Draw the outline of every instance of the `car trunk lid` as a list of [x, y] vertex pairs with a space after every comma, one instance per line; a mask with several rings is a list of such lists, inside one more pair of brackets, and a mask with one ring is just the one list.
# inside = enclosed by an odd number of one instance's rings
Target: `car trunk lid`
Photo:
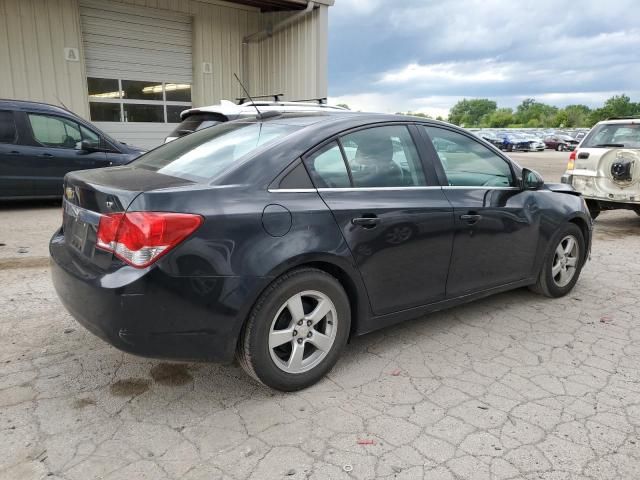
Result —
[[97, 232], [101, 217], [111, 214], [124, 213], [138, 195], [146, 191], [194, 184], [192, 181], [165, 175], [145, 169], [125, 166], [74, 172], [65, 176], [63, 204], [63, 223], [62, 230], [67, 248], [88, 261], [103, 268], [108, 268], [113, 258], [113, 254], [97, 247]]

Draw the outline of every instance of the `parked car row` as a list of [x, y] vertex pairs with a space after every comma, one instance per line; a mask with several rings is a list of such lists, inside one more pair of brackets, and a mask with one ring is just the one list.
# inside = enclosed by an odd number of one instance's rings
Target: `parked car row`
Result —
[[574, 130], [569, 133], [564, 131], [534, 130], [530, 129], [526, 130], [521, 130], [511, 129], [507, 130], [487, 129], [472, 129], [473, 133], [495, 145], [497, 147], [504, 151], [542, 151], [546, 149], [553, 149], [559, 151], [572, 151], [586, 134], [585, 130]]

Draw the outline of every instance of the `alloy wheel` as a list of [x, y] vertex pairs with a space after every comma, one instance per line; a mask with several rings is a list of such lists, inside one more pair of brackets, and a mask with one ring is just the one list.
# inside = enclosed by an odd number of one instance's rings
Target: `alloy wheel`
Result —
[[271, 358], [279, 369], [289, 374], [298, 374], [311, 370], [321, 362], [331, 350], [336, 338], [338, 317], [335, 305], [328, 296], [321, 292], [309, 290], [298, 293], [290, 297], [278, 310], [271, 324], [269, 335], [269, 351]]
[[552, 276], [555, 284], [559, 287], [564, 287], [570, 283], [576, 273], [579, 259], [580, 251], [579, 245], [577, 239], [572, 235], [566, 235], [559, 243], [554, 253], [554, 257], [552, 267]]

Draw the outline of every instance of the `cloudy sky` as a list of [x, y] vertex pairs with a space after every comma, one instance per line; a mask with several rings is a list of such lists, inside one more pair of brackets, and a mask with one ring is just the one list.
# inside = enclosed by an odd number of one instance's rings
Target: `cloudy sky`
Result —
[[329, 9], [329, 93], [331, 102], [349, 104], [352, 109], [375, 111], [413, 111], [445, 116], [449, 108], [461, 98], [487, 97], [496, 100], [500, 107], [514, 107], [528, 97], [559, 106], [575, 103], [597, 106], [612, 95], [625, 92], [635, 101], [640, 101], [640, 0], [335, 0], [335, 5]]

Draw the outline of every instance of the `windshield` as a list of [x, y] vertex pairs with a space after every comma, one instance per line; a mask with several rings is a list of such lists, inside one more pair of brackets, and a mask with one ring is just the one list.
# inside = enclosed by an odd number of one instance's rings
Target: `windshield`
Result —
[[608, 147], [631, 148], [640, 148], [640, 124], [632, 123], [618, 123], [616, 124], [604, 124], [596, 126], [588, 135], [583, 142], [582, 148], [604, 148]]
[[300, 128], [296, 126], [270, 123], [238, 123], [232, 122], [223, 124], [196, 132], [163, 145], [134, 161], [131, 165], [156, 171], [162, 174], [198, 181], [209, 181], [233, 164], [254, 153], [260, 148], [268, 145]]

